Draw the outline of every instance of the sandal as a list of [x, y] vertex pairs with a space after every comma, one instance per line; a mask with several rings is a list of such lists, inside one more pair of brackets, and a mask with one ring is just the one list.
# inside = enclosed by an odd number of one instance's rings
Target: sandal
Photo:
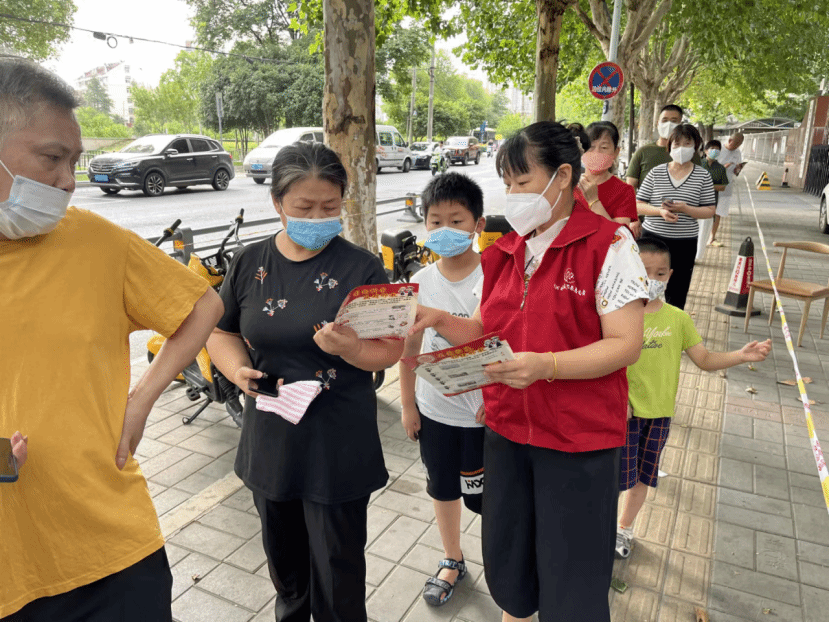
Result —
[[[439, 606], [444, 604], [452, 597], [455, 585], [464, 578], [467, 572], [466, 564], [463, 559], [460, 562], [452, 559], [447, 558], [440, 561], [438, 570], [435, 575], [427, 580], [423, 592], [423, 597], [428, 604], [435, 606]], [[443, 568], [454, 569], [458, 571], [458, 575], [453, 585], [447, 581], [439, 578], [438, 575]], [[442, 599], [441, 594], [447, 593]]]

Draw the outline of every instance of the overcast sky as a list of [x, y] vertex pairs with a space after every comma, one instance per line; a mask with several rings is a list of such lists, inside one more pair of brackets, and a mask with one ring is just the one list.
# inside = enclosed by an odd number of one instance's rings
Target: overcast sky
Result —
[[[74, 25], [81, 28], [135, 37], [140, 37], [182, 45], [196, 37], [190, 24], [191, 8], [182, 0], [141, 0], [131, 3], [129, 10], [114, 10], [113, 0], [76, 0], [77, 10], [74, 20]], [[130, 65], [131, 74], [135, 81], [152, 86], [156, 85], [162, 73], [173, 66], [174, 60], [181, 48], [140, 41], [130, 44], [128, 39], [119, 37], [117, 47], [113, 50], [103, 41], [93, 38], [92, 33], [73, 30], [70, 40], [62, 46], [58, 59], [50, 61], [45, 64], [72, 85], [85, 72], [103, 64], [123, 61]], [[484, 80], [483, 72], [474, 72], [463, 66], [459, 60], [455, 59], [459, 70], [480, 80]], [[462, 42], [457, 38], [450, 41], [439, 42], [439, 47], [448, 50]]]

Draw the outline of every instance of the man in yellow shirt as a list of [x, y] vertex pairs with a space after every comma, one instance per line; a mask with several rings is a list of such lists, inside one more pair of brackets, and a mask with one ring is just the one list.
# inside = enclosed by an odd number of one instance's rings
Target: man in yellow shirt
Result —
[[[172, 578], [156, 513], [144, 478], [133, 456], [154, 402], [179, 371], [192, 360], [223, 313], [222, 303], [206, 282], [139, 237], [87, 211], [67, 207], [75, 185], [74, 168], [82, 150], [79, 127], [72, 111], [78, 105], [72, 89], [51, 73], [24, 59], [0, 59], [0, 437], [13, 437], [14, 452], [21, 467], [18, 482], [0, 484], [0, 559], [3, 569], [0, 585], [0, 619], [21, 620], [171, 620]], [[139, 383], [130, 391], [129, 332], [150, 327], [169, 338]]]

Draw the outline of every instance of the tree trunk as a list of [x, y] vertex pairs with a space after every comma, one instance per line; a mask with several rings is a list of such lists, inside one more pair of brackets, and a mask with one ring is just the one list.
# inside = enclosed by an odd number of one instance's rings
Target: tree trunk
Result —
[[348, 174], [349, 182], [343, 202], [343, 226], [346, 239], [373, 252], [377, 253], [377, 236], [375, 210], [376, 193], [375, 142], [375, 30], [374, 3], [370, 0], [323, 0], [325, 82], [323, 102], [323, 116], [326, 144], [339, 155]]
[[654, 119], [654, 112], [656, 100], [656, 91], [640, 89], [640, 110], [638, 126], [638, 138], [637, 149], [649, 143], [653, 140], [656, 125]]
[[535, 116], [533, 121], [555, 120], [555, 105], [556, 83], [560, 49], [559, 43], [563, 16], [566, 9], [572, 4], [572, 0], [536, 0], [537, 14], [537, 34], [534, 100]]

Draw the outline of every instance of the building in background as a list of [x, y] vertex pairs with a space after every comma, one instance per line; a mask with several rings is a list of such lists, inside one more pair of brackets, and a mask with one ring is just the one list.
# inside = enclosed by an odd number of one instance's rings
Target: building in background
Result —
[[533, 106], [533, 100], [532, 95], [524, 94], [521, 89], [512, 86], [509, 91], [510, 104], [509, 108], [511, 113], [517, 113], [521, 115], [531, 115], [534, 113]]
[[122, 118], [130, 128], [135, 120], [133, 101], [129, 90], [135, 79], [131, 72], [131, 66], [122, 61], [100, 65], [88, 71], [75, 80], [74, 88], [82, 94], [86, 91], [88, 84], [92, 79], [97, 78], [100, 83], [106, 90], [113, 104], [109, 114]]

